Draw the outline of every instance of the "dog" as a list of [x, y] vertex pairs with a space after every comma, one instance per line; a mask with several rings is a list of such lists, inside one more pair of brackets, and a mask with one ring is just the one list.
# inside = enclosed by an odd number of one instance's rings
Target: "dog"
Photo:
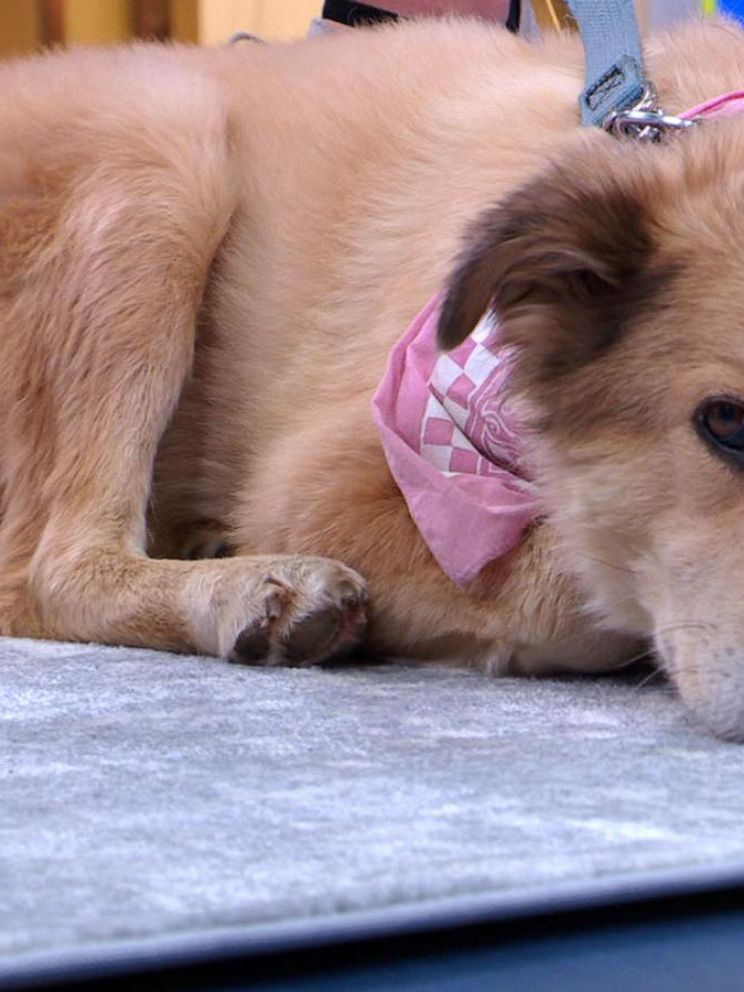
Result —
[[[649, 645], [696, 717], [723, 738], [744, 738], [744, 622], [736, 576], [744, 574], [744, 353], [738, 320], [744, 235], [744, 119], [705, 123], [658, 145], [622, 141], [577, 123], [584, 62], [577, 38], [557, 35], [538, 46], [473, 20], [403, 23], [299, 43], [204, 50], [154, 45], [52, 53], [2, 64], [0, 121], [0, 633], [201, 653], [250, 664], [313, 664], [360, 653], [472, 664], [492, 672], [598, 671], [619, 666]], [[447, 575], [423, 538], [385, 456], [371, 404], [396, 344], [426, 301], [442, 293], [438, 338], [444, 349], [460, 347], [492, 306], [514, 363], [507, 388], [525, 429], [528, 474], [540, 504], [518, 541], [458, 585]], [[648, 66], [667, 111], [679, 111], [744, 83], [744, 33], [730, 22], [691, 23], [648, 41]]]

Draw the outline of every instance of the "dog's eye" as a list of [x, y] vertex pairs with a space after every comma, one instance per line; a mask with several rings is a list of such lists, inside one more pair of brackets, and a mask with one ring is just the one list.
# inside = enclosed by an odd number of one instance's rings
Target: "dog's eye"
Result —
[[696, 418], [697, 425], [705, 440], [717, 448], [744, 459], [744, 403], [728, 398], [706, 400], [699, 409]]

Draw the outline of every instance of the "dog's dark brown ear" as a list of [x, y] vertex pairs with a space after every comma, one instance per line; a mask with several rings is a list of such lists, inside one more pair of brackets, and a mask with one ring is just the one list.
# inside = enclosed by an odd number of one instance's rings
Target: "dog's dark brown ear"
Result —
[[589, 361], [614, 343], [631, 313], [645, 298], [651, 276], [647, 266], [654, 249], [651, 212], [641, 187], [583, 170], [582, 182], [577, 182], [577, 169], [557, 168], [522, 188], [478, 219], [452, 276], [439, 321], [438, 338], [441, 348], [452, 348], [464, 340], [487, 309], [492, 306], [504, 326], [504, 341], [525, 347], [525, 359], [533, 378], [543, 379]]

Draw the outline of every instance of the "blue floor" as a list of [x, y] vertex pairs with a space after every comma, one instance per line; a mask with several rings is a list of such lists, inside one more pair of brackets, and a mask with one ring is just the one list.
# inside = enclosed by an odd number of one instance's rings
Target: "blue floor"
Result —
[[384, 947], [377, 962], [355, 965], [351, 962], [335, 971], [333, 957], [316, 964], [318, 971], [285, 978], [250, 980], [222, 986], [220, 992], [241, 992], [247, 988], [276, 992], [477, 992], [496, 989], [500, 992], [594, 992], [741, 992], [744, 987], [744, 911], [706, 914], [698, 918], [688, 918], [620, 925], [528, 939], [520, 939], [501, 946], [438, 952], [438, 936], [432, 935], [429, 955], [384, 961]]

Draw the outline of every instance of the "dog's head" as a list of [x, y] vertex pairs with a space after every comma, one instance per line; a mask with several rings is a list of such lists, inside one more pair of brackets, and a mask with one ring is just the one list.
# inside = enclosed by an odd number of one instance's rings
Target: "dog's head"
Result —
[[586, 135], [577, 150], [479, 219], [454, 274], [439, 324], [440, 343], [447, 348], [460, 343], [491, 304], [503, 323], [504, 338], [518, 349], [513, 387], [534, 430], [531, 457], [549, 517], [594, 609], [614, 628], [653, 637], [659, 657], [690, 707], [720, 736], [744, 739], [744, 119], [705, 125], [660, 147], [630, 146], [598, 134]]

